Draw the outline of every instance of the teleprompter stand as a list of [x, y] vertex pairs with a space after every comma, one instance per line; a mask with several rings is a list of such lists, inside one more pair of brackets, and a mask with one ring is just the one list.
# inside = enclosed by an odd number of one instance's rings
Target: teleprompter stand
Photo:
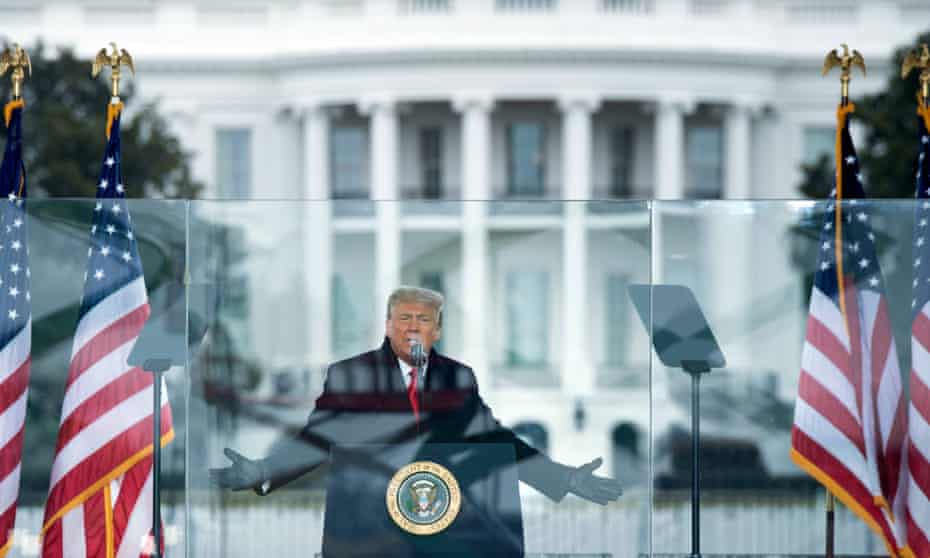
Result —
[[725, 367], [725, 358], [691, 290], [682, 285], [651, 285], [633, 285], [629, 287], [630, 296], [643, 323], [649, 333], [657, 355], [664, 365], [671, 368], [680, 368], [691, 376], [692, 414], [692, 486], [691, 491], [692, 541], [691, 558], [701, 558], [700, 547], [700, 377], [715, 368]]

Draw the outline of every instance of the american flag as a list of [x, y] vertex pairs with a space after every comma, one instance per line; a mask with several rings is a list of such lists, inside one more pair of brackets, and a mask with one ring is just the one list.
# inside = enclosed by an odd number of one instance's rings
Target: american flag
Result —
[[914, 250], [913, 315], [911, 344], [912, 348], [912, 364], [910, 377], [909, 442], [907, 453], [909, 476], [907, 503], [907, 544], [917, 558], [930, 558], [930, 233], [930, 147], [930, 108], [922, 107], [920, 122], [918, 169], [916, 177], [916, 190], [917, 204], [914, 234]]
[[30, 362], [31, 340], [31, 319], [27, 235], [24, 200], [26, 195], [21, 140], [22, 101], [12, 101], [6, 110], [9, 114], [7, 142], [0, 173], [0, 194], [2, 198], [0, 212], [0, 557], [5, 556], [11, 547], [19, 487]]
[[[43, 527], [42, 557], [138, 557], [150, 552], [152, 519], [153, 375], [127, 363], [128, 357], [150, 313], [141, 262], [120, 176], [120, 104], [112, 105], [113, 119], [99, 180], [91, 230], [83, 295], [73, 346]], [[166, 397], [161, 408], [161, 442], [164, 446], [173, 436], [171, 413]]]
[[[883, 276], [879, 267], [868, 205], [861, 200], [864, 196], [859, 164], [848, 127], [848, 116], [855, 108], [851, 104], [840, 108], [838, 115], [837, 191], [827, 206], [827, 214], [820, 233], [818, 262], [811, 297], [793, 429], [791, 455], [796, 464], [814, 477], [883, 538], [890, 555], [897, 556], [904, 545], [902, 516], [905, 510], [905, 461], [903, 457], [907, 429], [898, 356], [891, 330]], [[840, 206], [836, 200], [850, 200]]]

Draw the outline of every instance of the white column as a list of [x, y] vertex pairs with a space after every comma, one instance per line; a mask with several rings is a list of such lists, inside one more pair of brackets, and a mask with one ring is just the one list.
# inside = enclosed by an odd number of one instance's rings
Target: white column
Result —
[[[703, 225], [708, 234], [702, 246], [703, 254], [702, 261], [711, 262], [712, 288], [710, 304], [717, 316], [718, 322], [729, 324], [735, 334], [726, 339], [721, 339], [728, 366], [736, 368], [750, 365], [752, 335], [738, 333], [749, 331], [750, 311], [754, 304], [753, 296], [758, 290], [752, 288], [753, 260], [755, 231], [753, 214], [746, 211], [742, 201], [717, 204], [705, 218]], [[758, 108], [750, 101], [745, 99], [737, 99], [728, 107], [725, 119], [725, 172], [724, 199], [745, 200], [753, 197], [752, 181], [752, 119]]]
[[592, 113], [599, 107], [599, 100], [594, 94], [580, 93], [561, 97], [558, 104], [563, 116], [563, 197], [566, 201], [564, 209], [563, 241], [562, 322], [566, 327], [562, 328], [562, 342], [561, 371], [566, 389], [575, 395], [591, 395], [595, 387], [594, 368], [588, 343], [590, 321], [588, 307], [588, 269], [586, 223], [586, 200], [590, 199], [592, 168]]
[[669, 96], [658, 99], [656, 108], [655, 141], [655, 198], [663, 200], [680, 199], [684, 197], [684, 117], [694, 109], [694, 102], [688, 98], [683, 96]]
[[307, 329], [309, 340], [309, 365], [314, 368], [324, 366], [332, 360], [331, 326], [332, 246], [332, 230], [329, 173], [329, 115], [326, 108], [318, 104], [311, 104], [303, 109], [303, 198], [302, 205], [304, 217], [302, 225], [304, 256], [305, 297], [310, 310], [304, 314], [310, 318]]
[[464, 312], [463, 327], [463, 358], [474, 368], [479, 387], [487, 390], [489, 385], [490, 353], [491, 344], [488, 336], [490, 290], [487, 212], [487, 202], [490, 198], [491, 152], [491, 113], [493, 109], [493, 99], [488, 94], [472, 94], [453, 99], [453, 108], [462, 115], [462, 166], [463, 204], [462, 212], [463, 224], [463, 296], [467, 296], [468, 301], [460, 301]]
[[752, 155], [751, 134], [751, 122], [753, 109], [749, 103], [738, 101], [730, 105], [727, 111], [725, 122], [726, 152], [726, 170], [724, 198], [729, 199], [748, 199], [753, 195], [751, 180], [751, 159]]
[[[375, 280], [375, 315], [380, 317], [390, 293], [400, 285], [401, 251], [400, 217], [397, 167], [398, 151], [398, 120], [395, 102], [389, 95], [363, 99], [359, 104], [360, 113], [370, 116], [371, 158], [371, 197], [375, 202], [376, 227]], [[376, 326], [373, 330], [373, 342], [380, 343], [384, 332]]]

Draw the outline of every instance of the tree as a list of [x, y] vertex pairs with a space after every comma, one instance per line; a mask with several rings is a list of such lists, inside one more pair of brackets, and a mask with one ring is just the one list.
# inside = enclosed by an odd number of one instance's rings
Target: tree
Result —
[[[24, 159], [28, 174], [30, 197], [94, 197], [101, 158], [105, 148], [105, 124], [109, 85], [107, 71], [95, 80], [90, 77], [90, 62], [76, 57], [72, 49], [59, 47], [54, 56], [48, 56], [45, 45], [40, 42], [27, 50], [32, 60], [32, 75], [26, 78], [23, 94], [26, 104], [24, 116]], [[132, 102], [134, 95], [133, 78], [122, 83], [121, 96], [128, 109], [121, 126], [122, 151], [126, 154], [121, 169], [129, 197], [168, 197], [195, 198], [203, 186], [192, 178], [189, 164], [190, 156], [171, 132], [168, 123], [158, 112], [156, 102], [148, 102], [137, 107]], [[0, 95], [9, 99], [11, 86], [8, 80], [0, 86]]]
[[[920, 35], [913, 44], [897, 48], [887, 69], [889, 75], [885, 89], [875, 94], [864, 96], [855, 102], [857, 109], [852, 118], [866, 128], [865, 141], [857, 145], [857, 153], [866, 178], [865, 188], [868, 196], [876, 198], [910, 198], [914, 196], [918, 130], [916, 93], [919, 89], [918, 72], [914, 72], [905, 80], [900, 79], [900, 69], [904, 56], [917, 45], [930, 42], [930, 30]], [[833, 157], [825, 157], [814, 164], [802, 166], [804, 177], [798, 189], [806, 196], [814, 198], [826, 198], [833, 186]]]

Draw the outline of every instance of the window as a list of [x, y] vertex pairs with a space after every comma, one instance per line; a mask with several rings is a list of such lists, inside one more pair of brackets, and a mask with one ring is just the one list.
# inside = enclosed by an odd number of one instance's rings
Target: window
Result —
[[827, 126], [806, 126], [803, 131], [803, 163], [810, 165], [815, 164], [821, 157], [826, 156], [831, 159], [835, 149], [835, 132], [834, 128]]
[[355, 352], [361, 348], [365, 331], [364, 325], [361, 319], [361, 314], [352, 299], [349, 286], [345, 277], [339, 274], [334, 274], [332, 283], [331, 304], [332, 309], [331, 324], [332, 343], [334, 354], [338, 356], [348, 355]]
[[711, 16], [724, 14], [729, 7], [729, 0], [691, 0], [691, 13], [702, 16]]
[[222, 198], [249, 198], [251, 189], [251, 130], [244, 128], [221, 128], [216, 130], [215, 136], [216, 150], [216, 177], [218, 193]]
[[422, 127], [419, 132], [419, 148], [422, 177], [422, 194], [425, 199], [437, 199], [441, 197], [442, 183], [442, 129], [438, 127]]
[[606, 278], [606, 299], [607, 305], [605, 330], [606, 356], [608, 365], [618, 366], [626, 363], [629, 352], [629, 296], [627, 291], [629, 284], [629, 276], [625, 274], [609, 274]]
[[855, 23], [859, 17], [860, 3], [855, 0], [793, 0], [784, 4], [786, 20], [790, 23], [815, 24], [822, 24], [833, 25], [845, 23]]
[[452, 12], [453, 8], [453, 0], [400, 0], [400, 14], [444, 14]]
[[512, 196], [541, 196], [544, 191], [545, 170], [544, 165], [544, 127], [542, 123], [534, 122], [515, 122], [509, 126], [507, 131], [508, 157], [508, 194]]
[[[421, 287], [427, 288], [438, 292], [444, 294], [444, 286], [443, 275], [441, 271], [423, 271], [420, 275], [419, 283]], [[443, 345], [442, 342], [442, 337], [433, 345], [436, 351], [442, 352]], [[445, 318], [443, 315], [441, 326], [445, 326]]]
[[720, 198], [722, 193], [723, 173], [722, 165], [723, 151], [723, 139], [722, 128], [717, 125], [697, 125], [689, 128], [687, 132], [687, 196], [691, 198]]
[[554, 11], [558, 4], [557, 0], [496, 0], [495, 5], [497, 11], [508, 12], [546, 11]]
[[654, 0], [600, 0], [601, 11], [613, 13], [623, 13], [644, 15], [653, 13], [655, 8], [654, 5]]
[[350, 199], [367, 198], [367, 147], [365, 130], [359, 126], [342, 126], [332, 128], [331, 147], [331, 163], [333, 191], [332, 195], [334, 199]]
[[609, 142], [610, 164], [610, 197], [617, 198], [626, 198], [631, 196], [633, 191], [632, 183], [634, 158], [634, 145], [635, 137], [633, 128], [629, 126], [619, 126], [611, 129]]
[[548, 274], [543, 271], [535, 272], [519, 271], [506, 274], [506, 303], [507, 333], [506, 362], [512, 366], [537, 366], [547, 363], [548, 347]]

